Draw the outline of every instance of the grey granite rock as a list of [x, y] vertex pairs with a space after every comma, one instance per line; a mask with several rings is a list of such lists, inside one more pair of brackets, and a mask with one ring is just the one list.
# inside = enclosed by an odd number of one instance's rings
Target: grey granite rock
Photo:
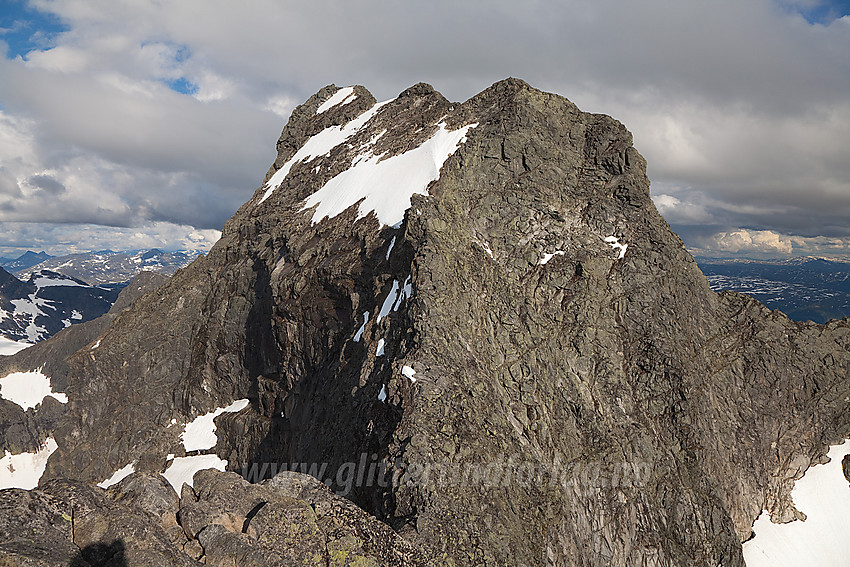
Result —
[[[42, 481], [63, 476], [98, 482], [129, 462], [150, 475], [163, 471], [166, 453], [183, 455], [179, 424], [245, 397], [250, 408], [216, 418], [217, 453], [234, 472], [269, 463], [266, 475], [302, 464], [351, 501], [342, 500], [317, 483], [278, 476], [267, 484], [246, 485], [234, 475], [197, 474], [195, 492], [185, 490], [178, 518], [186, 538], [196, 538], [210, 561], [285, 562], [296, 534], [309, 534], [329, 564], [405, 564], [408, 546], [436, 565], [742, 565], [741, 543], [763, 507], [779, 521], [795, 517], [789, 490], [809, 465], [821, 461], [828, 445], [850, 437], [850, 326], [845, 319], [822, 326], [795, 322], [743, 295], [715, 293], [651, 202], [645, 163], [624, 126], [610, 117], [582, 112], [567, 100], [508, 78], [462, 104], [452, 104], [427, 85], [417, 84], [383, 107], [364, 128], [323, 156], [293, 164], [282, 185], [268, 195], [262, 186], [224, 227], [222, 238], [209, 253], [119, 314], [103, 334], [96, 356], [82, 349], [68, 359], [69, 408], [54, 431], [59, 446]], [[357, 206], [313, 224], [303, 202], [367, 151], [387, 159], [420, 145], [443, 123], [450, 131], [476, 123], [423, 196], [417, 194], [399, 227], [383, 226], [373, 213], [359, 218]], [[353, 101], [318, 114], [317, 108], [338, 90], [330, 85], [296, 109], [281, 135], [268, 181], [312, 135], [347, 123], [372, 106], [375, 99], [360, 86]], [[407, 281], [413, 292], [384, 318], [375, 317], [391, 291]], [[303, 504], [265, 494], [276, 483], [286, 486], [292, 500], [309, 502], [315, 518]], [[377, 517], [395, 530], [374, 528]]]

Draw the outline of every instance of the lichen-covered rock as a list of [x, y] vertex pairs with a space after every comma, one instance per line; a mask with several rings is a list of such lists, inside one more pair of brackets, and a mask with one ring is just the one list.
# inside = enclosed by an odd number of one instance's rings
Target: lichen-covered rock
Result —
[[423, 554], [389, 528], [309, 476], [283, 472], [280, 478], [252, 485], [234, 473], [207, 470], [196, 473], [194, 490], [188, 488], [180, 500], [165, 480], [140, 473], [132, 474], [106, 491], [77, 481], [53, 480], [32, 491], [9, 489], [0, 492], [0, 565], [43, 566], [102, 566], [123, 567], [142, 566], [185, 567], [202, 564], [229, 567], [233, 565], [262, 567], [275, 566], [426, 566]]
[[174, 546], [158, 518], [139, 507], [126, 497], [127, 492], [115, 487], [108, 492], [84, 483], [57, 479], [46, 483], [40, 488], [29, 492], [12, 488], [0, 492], [0, 565], [35, 565], [48, 567], [87, 566], [139, 567], [154, 565], [173, 567], [188, 567], [198, 564]]
[[327, 487], [310, 476], [286, 472], [259, 484], [251, 484], [236, 474], [205, 470], [195, 474], [193, 497], [182, 498], [178, 518], [187, 535], [198, 540], [203, 548], [207, 563], [229, 565], [236, 558], [251, 564], [314, 566], [335, 565], [381, 565], [386, 566], [425, 565], [425, 557], [383, 523], [372, 517], [349, 501], [333, 494]]

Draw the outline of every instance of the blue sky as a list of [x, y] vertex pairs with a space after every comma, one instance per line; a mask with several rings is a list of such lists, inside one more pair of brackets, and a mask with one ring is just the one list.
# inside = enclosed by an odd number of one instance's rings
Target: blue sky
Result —
[[0, 0], [0, 40], [7, 56], [0, 59], [0, 255], [8, 256], [34, 247], [56, 253], [85, 249], [209, 247], [225, 220], [252, 195], [274, 158], [274, 144], [291, 110], [325, 84], [362, 84], [383, 100], [420, 81], [429, 82], [450, 99], [462, 101], [508, 75], [524, 78], [536, 87], [562, 94], [587, 111], [610, 113], [632, 130], [637, 148], [648, 159], [654, 202], [693, 252], [701, 254], [768, 256], [850, 253], [850, 23], [850, 1], [786, 0], [679, 0], [672, 9], [669, 0], [462, 1], [436, 0], [427, 3], [255, 0], [243, 4], [224, 0], [145, 1], [141, 0]]
[[1, 0], [0, 5], [0, 27], [3, 31], [1, 38], [7, 45], [6, 57], [13, 58], [25, 55], [32, 50], [52, 47], [57, 34], [69, 29], [56, 15], [33, 8], [24, 0]]
[[841, 17], [850, 14], [850, 0], [834, 0], [821, 2], [816, 1], [808, 2], [800, 2], [789, 6], [790, 9], [798, 11], [809, 23], [816, 24], [826, 25]]

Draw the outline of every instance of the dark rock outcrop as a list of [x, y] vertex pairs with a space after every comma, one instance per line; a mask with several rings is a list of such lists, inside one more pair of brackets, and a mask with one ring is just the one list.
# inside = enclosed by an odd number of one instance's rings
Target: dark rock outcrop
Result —
[[[218, 417], [216, 453], [236, 472], [255, 463], [324, 465], [320, 479], [390, 526], [437, 565], [743, 565], [741, 546], [762, 507], [783, 521], [795, 517], [789, 490], [809, 465], [821, 461], [827, 445], [850, 437], [850, 326], [845, 319], [824, 326], [794, 322], [743, 295], [715, 293], [651, 202], [645, 164], [623, 125], [607, 116], [583, 113], [567, 100], [509, 78], [462, 104], [452, 104], [427, 85], [416, 85], [377, 110], [369, 121], [338, 144], [326, 148], [314, 137], [339, 131], [373, 107], [375, 99], [360, 86], [346, 103], [316, 112], [338, 89], [327, 86], [294, 111], [277, 144], [279, 154], [265, 181], [289, 167], [278, 188], [262, 186], [229, 222], [211, 252], [121, 313], [104, 333], [96, 356], [82, 349], [68, 360], [69, 409], [53, 433], [59, 445], [42, 480], [45, 491], [62, 476], [98, 482], [129, 462], [152, 476], [164, 470], [167, 454], [184, 455], [179, 424], [245, 397], [251, 407]], [[297, 547], [295, 534], [329, 533], [315, 502], [308, 508], [256, 501], [268, 485], [248, 486], [232, 476], [198, 473], [194, 504], [181, 499], [180, 525], [211, 561], [233, 561], [233, 551], [257, 565], [321, 554], [320, 547]], [[365, 159], [388, 162], [421, 146], [438, 132], [467, 127], [465, 141], [439, 168], [439, 178], [414, 196], [397, 228], [356, 204], [314, 223], [304, 200]], [[339, 536], [380, 564], [393, 564], [360, 536]], [[309, 141], [320, 155], [290, 162]], [[235, 507], [216, 498], [243, 493]]]

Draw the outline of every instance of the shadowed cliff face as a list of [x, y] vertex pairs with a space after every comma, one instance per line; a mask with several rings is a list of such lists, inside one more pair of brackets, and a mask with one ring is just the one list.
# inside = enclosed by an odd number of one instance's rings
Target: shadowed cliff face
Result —
[[[451, 104], [427, 85], [416, 85], [378, 109], [368, 91], [357, 86], [345, 103], [317, 112], [338, 90], [327, 86], [295, 110], [277, 145], [279, 154], [263, 185], [228, 223], [214, 249], [117, 317], [94, 352], [81, 350], [69, 360], [69, 410], [54, 433], [58, 444], [44, 476], [100, 481], [128, 463], [147, 473], [163, 472], [167, 454], [183, 455], [180, 424], [244, 397], [250, 408], [218, 417], [216, 453], [237, 471], [254, 463], [326, 463], [330, 484], [426, 551], [436, 564], [615, 565], [742, 565], [740, 542], [763, 507], [783, 519], [794, 517], [788, 494], [794, 478], [825, 453], [825, 445], [850, 436], [849, 329], [846, 321], [823, 326], [795, 323], [741, 295], [715, 295], [678, 238], [654, 208], [643, 161], [625, 127], [607, 116], [583, 113], [567, 100], [509, 78], [462, 104]], [[304, 210], [305, 200], [359, 167], [385, 173], [443, 135], [450, 140], [392, 178], [402, 191], [427, 160], [440, 177], [404, 199], [405, 217], [396, 227], [379, 221], [393, 196], [339, 205], [334, 216], [312, 219], [330, 200]], [[337, 473], [364, 459], [396, 481], [381, 484]], [[379, 176], [354, 179], [349, 186], [369, 191], [387, 179]], [[438, 164], [439, 150], [451, 155]]]

